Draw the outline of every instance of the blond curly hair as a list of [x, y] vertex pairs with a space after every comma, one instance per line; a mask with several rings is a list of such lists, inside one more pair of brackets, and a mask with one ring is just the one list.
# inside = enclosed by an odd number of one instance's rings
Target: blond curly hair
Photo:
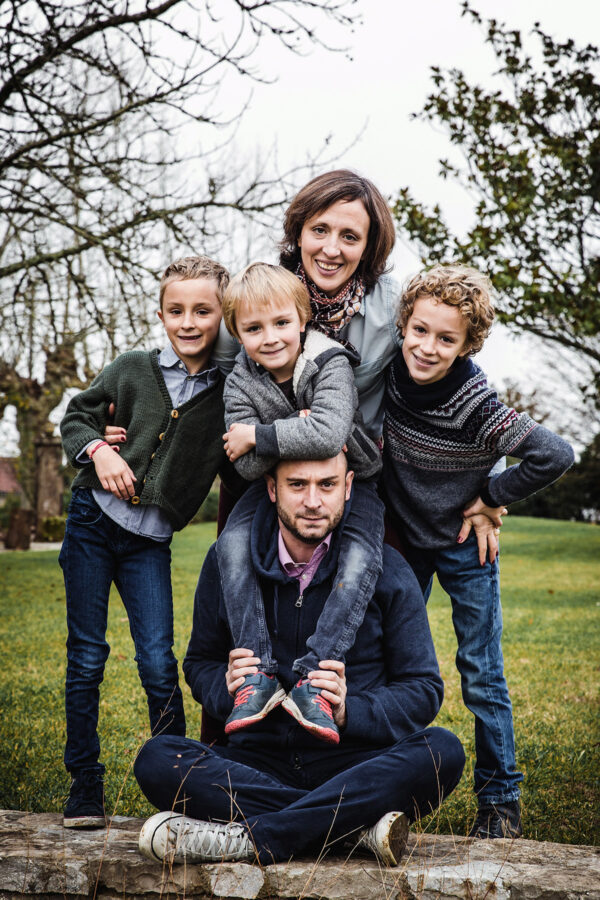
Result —
[[431, 297], [436, 301], [458, 308], [467, 323], [466, 355], [473, 355], [480, 351], [489, 334], [495, 315], [492, 296], [493, 290], [490, 280], [476, 269], [465, 265], [436, 265], [432, 268], [412, 277], [405, 285], [400, 302], [397, 324], [401, 331], [405, 329], [412, 314], [416, 300], [425, 296]]

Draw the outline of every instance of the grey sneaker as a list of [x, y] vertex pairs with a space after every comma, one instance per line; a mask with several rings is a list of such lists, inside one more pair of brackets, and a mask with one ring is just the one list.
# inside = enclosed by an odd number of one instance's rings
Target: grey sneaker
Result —
[[393, 867], [399, 865], [407, 843], [409, 828], [409, 823], [406, 815], [402, 812], [395, 811], [386, 814], [373, 826], [360, 832], [356, 848], [366, 849], [374, 853], [384, 865]]
[[160, 812], [148, 819], [140, 830], [139, 847], [141, 854], [151, 859], [172, 862], [186, 861], [197, 862], [215, 862], [225, 860], [246, 860], [255, 857], [254, 847], [245, 826], [235, 823], [228, 824], [208, 822], [190, 818], [173, 812]]

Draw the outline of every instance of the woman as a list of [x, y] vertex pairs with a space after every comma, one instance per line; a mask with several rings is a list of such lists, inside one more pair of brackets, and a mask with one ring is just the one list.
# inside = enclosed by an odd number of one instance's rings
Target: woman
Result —
[[[280, 264], [297, 274], [305, 283], [310, 293], [313, 316], [310, 326], [318, 328], [333, 338], [351, 344], [359, 353], [361, 361], [354, 371], [360, 406], [368, 433], [375, 441], [381, 437], [383, 418], [384, 370], [401, 344], [395, 320], [400, 289], [399, 285], [385, 273], [387, 260], [395, 241], [394, 223], [383, 196], [369, 180], [348, 170], [337, 170], [314, 178], [293, 199], [285, 215], [283, 239], [280, 244]], [[231, 369], [239, 347], [222, 324], [213, 359], [226, 371]]]

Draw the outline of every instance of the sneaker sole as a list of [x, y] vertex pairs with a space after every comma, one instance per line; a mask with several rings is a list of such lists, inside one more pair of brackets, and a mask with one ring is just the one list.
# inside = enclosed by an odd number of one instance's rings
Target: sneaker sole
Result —
[[105, 816], [99, 816], [90, 815], [86, 816], [82, 816], [63, 818], [63, 826], [66, 828], [101, 828], [106, 827], [106, 821]]
[[305, 718], [300, 709], [288, 694], [281, 706], [291, 715], [295, 718], [298, 723], [308, 731], [328, 743], [339, 745], [339, 732], [333, 728], [324, 728]]
[[382, 856], [382, 861], [387, 865], [395, 867], [399, 864], [406, 848], [409, 830], [409, 825], [407, 817], [404, 813], [399, 813], [393, 821], [389, 829], [387, 840], [383, 840], [384, 852]]
[[265, 718], [273, 709], [280, 705], [286, 696], [285, 690], [282, 688], [275, 693], [265, 705], [257, 714], [243, 718], [237, 719], [231, 722], [226, 723], [224, 730], [226, 734], [231, 734]]

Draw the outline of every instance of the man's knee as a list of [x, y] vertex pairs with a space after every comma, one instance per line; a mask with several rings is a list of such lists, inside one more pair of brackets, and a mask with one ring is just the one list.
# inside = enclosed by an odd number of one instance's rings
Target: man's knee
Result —
[[428, 747], [441, 785], [453, 785], [449, 788], [452, 789], [460, 779], [465, 763], [466, 758], [462, 744], [456, 735], [444, 728], [438, 727], [430, 727], [425, 734]]
[[169, 764], [173, 754], [177, 750], [173, 746], [174, 735], [160, 734], [147, 741], [139, 751], [134, 764], [134, 774], [138, 783], [144, 792], [158, 782], [164, 782], [168, 774]]

